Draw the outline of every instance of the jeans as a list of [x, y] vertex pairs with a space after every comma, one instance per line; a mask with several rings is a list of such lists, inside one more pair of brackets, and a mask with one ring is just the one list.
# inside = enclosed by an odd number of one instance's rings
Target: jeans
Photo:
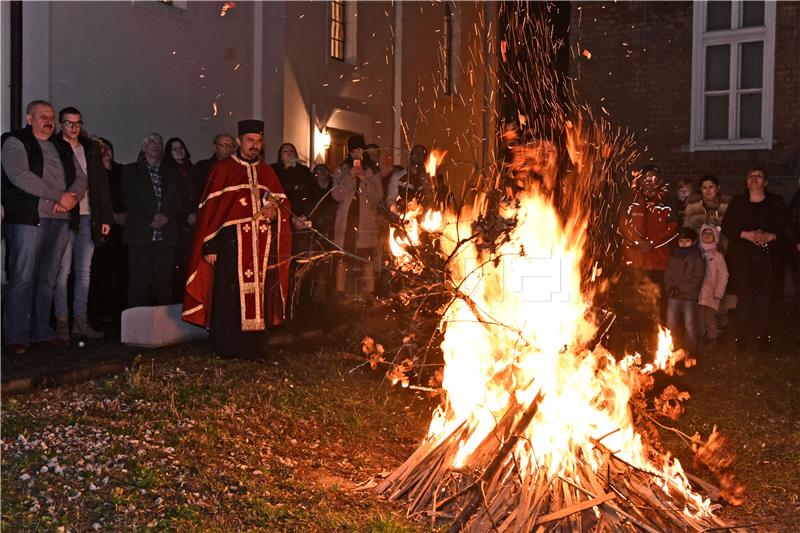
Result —
[[671, 331], [673, 335], [682, 323], [685, 330], [684, 347], [688, 350], [692, 350], [697, 347], [698, 332], [697, 302], [690, 300], [681, 300], [670, 297], [667, 303], [667, 328]]
[[8, 264], [8, 283], [4, 291], [5, 309], [3, 314], [4, 344], [18, 343], [27, 345], [33, 342], [40, 342], [55, 338], [55, 332], [50, 325], [50, 317], [57, 274], [61, 258], [65, 249], [69, 231], [67, 219], [41, 218], [39, 226], [20, 224], [3, 224], [7, 244]]
[[80, 215], [79, 233], [69, 231], [66, 247], [60, 264], [60, 268], [57, 278], [54, 301], [56, 317], [69, 317], [67, 290], [68, 280], [71, 270], [74, 274], [73, 299], [73, 316], [86, 317], [92, 258], [94, 251], [94, 244], [91, 233], [91, 215]]

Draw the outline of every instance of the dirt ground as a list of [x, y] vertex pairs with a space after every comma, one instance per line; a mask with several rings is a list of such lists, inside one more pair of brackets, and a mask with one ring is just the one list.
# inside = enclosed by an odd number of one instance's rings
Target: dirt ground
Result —
[[[361, 339], [367, 332], [390, 348], [404, 335], [404, 321], [389, 311], [370, 311], [355, 319], [345, 336], [323, 338], [274, 353], [268, 363], [214, 358], [205, 342], [159, 351], [155, 359], [148, 354], [119, 374], [79, 384], [2, 397], [2, 529], [6, 531], [78, 531], [165, 530], [358, 531], [395, 532], [432, 530], [427, 522], [406, 518], [404, 503], [385, 502], [369, 490], [413, 451], [424, 435], [436, 400], [426, 393], [389, 385], [382, 372], [353, 360]], [[769, 531], [796, 531], [800, 526], [800, 360], [792, 336], [791, 317], [786, 317], [781, 342], [771, 354], [737, 353], [728, 341], [699, 359], [697, 366], [671, 381], [693, 396], [676, 428], [691, 436], [696, 430], [706, 437], [717, 424], [737, 454], [733, 473], [749, 487], [744, 505], [736, 507], [723, 504], [718, 513], [725, 519]], [[689, 470], [711, 481], [710, 474], [694, 466], [688, 449], [672, 431], [663, 431], [663, 442]]]

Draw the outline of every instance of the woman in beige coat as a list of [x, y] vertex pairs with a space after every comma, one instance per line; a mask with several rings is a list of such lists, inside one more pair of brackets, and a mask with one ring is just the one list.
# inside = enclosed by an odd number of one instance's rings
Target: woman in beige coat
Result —
[[[371, 161], [365, 151], [365, 140], [361, 135], [348, 138], [349, 156], [335, 172], [333, 178], [332, 197], [338, 202], [338, 206], [334, 223], [334, 241], [341, 248], [366, 260], [361, 266], [361, 277], [364, 281], [364, 290], [367, 294], [374, 295], [375, 285], [375, 276], [372, 257], [378, 244], [380, 232], [379, 219], [380, 203], [383, 197], [383, 192], [380, 173], [375, 162]], [[348, 262], [342, 261], [337, 265], [336, 290], [342, 294], [345, 290]]]

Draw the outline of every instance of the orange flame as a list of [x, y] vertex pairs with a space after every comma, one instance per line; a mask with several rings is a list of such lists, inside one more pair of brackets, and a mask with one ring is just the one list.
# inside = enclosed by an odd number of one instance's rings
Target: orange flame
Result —
[[447, 150], [436, 149], [432, 149], [426, 161], [425, 166], [426, 172], [431, 178], [436, 176], [437, 169], [442, 163], [447, 154]]
[[220, 17], [223, 17], [227, 15], [228, 11], [236, 7], [236, 2], [232, 1], [226, 1], [228, 2], [224, 2], [222, 8], [221, 7]]
[[[522, 471], [530, 474], [544, 467], [551, 476], [579, 476], [581, 460], [596, 468], [602, 463], [598, 443], [635, 467], [652, 473], [662, 491], [682, 491], [700, 513], [710, 513], [710, 502], [693, 493], [679, 461], [652, 452], [634, 425], [629, 402], [647, 375], [658, 370], [671, 371], [686, 353], [673, 350], [670, 332], [663, 328], [659, 335], [659, 348], [653, 363], [641, 366], [641, 356], [627, 356], [619, 362], [601, 346], [590, 352], [585, 346], [598, 329], [590, 318], [591, 299], [582, 294], [580, 268], [585, 238], [586, 221], [578, 216], [563, 224], [545, 191], [535, 187], [519, 196], [518, 222], [505, 243], [490, 258], [474, 244], [455, 249], [458, 235], [469, 235], [472, 216], [446, 214], [442, 222], [432, 213], [426, 213], [422, 224], [417, 222], [420, 212], [416, 205], [407, 226], [405, 245], [416, 245], [420, 231], [429, 231], [428, 220], [442, 233], [441, 245], [443, 254], [454, 254], [450, 274], [463, 295], [469, 295], [470, 303], [460, 300], [449, 307], [442, 320], [445, 367], [442, 386], [447, 392], [446, 400], [434, 413], [427, 438], [437, 443], [450, 436], [454, 429], [465, 423], [470, 430], [460, 444], [451, 466], [458, 468], [469, 464], [470, 456], [512, 406], [527, 406], [540, 391], [544, 395], [535, 417], [514, 452]], [[391, 246], [408, 265], [414, 263], [405, 248]]]
[[422, 215], [422, 209], [413, 199], [409, 204], [402, 220], [402, 230], [395, 227], [390, 227], [389, 242], [390, 250], [395, 259], [395, 266], [401, 268], [412, 265], [413, 259], [408, 251], [409, 247], [418, 246], [420, 242], [421, 231], [431, 234], [439, 234], [444, 226], [444, 215], [438, 211], [428, 211]]

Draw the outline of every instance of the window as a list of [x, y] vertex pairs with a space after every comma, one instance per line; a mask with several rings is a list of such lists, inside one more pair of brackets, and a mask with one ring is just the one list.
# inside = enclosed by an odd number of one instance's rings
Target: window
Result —
[[692, 90], [692, 137], [690, 145], [692, 150], [753, 149], [769, 149], [772, 145], [772, 111], [774, 68], [775, 2], [727, 0], [713, 0], [706, 2], [694, 1], [694, 32]]
[[331, 15], [330, 18], [330, 55], [332, 58], [344, 61], [345, 57], [345, 33], [346, 29], [345, 22], [345, 8], [343, 0], [334, 0], [330, 2]]
[[443, 20], [442, 35], [443, 41], [441, 46], [442, 52], [442, 82], [445, 95], [452, 95], [452, 57], [453, 37], [452, 39], [453, 30], [452, 26], [453, 16], [449, 2], [445, 3], [445, 7]]

